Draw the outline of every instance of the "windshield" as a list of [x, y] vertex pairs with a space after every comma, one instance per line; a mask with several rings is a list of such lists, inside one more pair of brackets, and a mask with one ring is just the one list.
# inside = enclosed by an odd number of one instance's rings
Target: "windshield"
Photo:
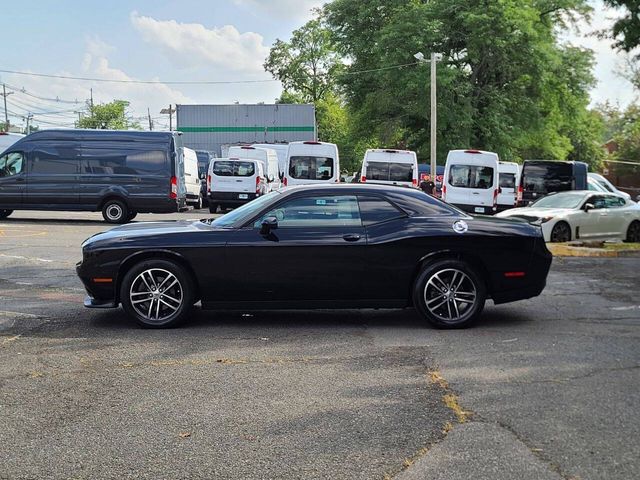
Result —
[[227, 227], [243, 219], [248, 220], [259, 212], [263, 207], [267, 205], [276, 197], [281, 194], [275, 190], [266, 195], [260, 197], [222, 216], [215, 219], [211, 224], [218, 227]]
[[578, 208], [584, 198], [584, 194], [558, 194], [544, 197], [531, 204], [530, 207], [541, 208], [570, 208], [568, 209]]
[[523, 167], [522, 184], [524, 191], [529, 192], [543, 193], [572, 190], [573, 170], [572, 165], [565, 162], [557, 162], [525, 163]]

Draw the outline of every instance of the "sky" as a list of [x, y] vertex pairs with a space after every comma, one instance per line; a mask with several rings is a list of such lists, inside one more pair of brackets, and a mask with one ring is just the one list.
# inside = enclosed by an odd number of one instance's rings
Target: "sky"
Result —
[[[143, 126], [149, 125], [146, 118], [148, 109], [157, 129], [167, 129], [169, 119], [159, 111], [171, 104], [205, 103], [209, 104], [273, 102], [281, 93], [281, 85], [262, 69], [262, 65], [272, 43], [278, 38], [286, 40], [294, 30], [311, 18], [310, 10], [324, 2], [315, 0], [184, 0], [177, 2], [154, 0], [112, 0], [108, 2], [65, 0], [33, 0], [26, 9], [20, 2], [3, 2], [2, 10], [4, 43], [0, 63], [0, 69], [24, 72], [69, 76], [124, 80], [201, 81], [260, 81], [255, 83], [202, 85], [135, 84], [80, 81], [0, 73], [0, 82], [8, 85], [7, 105], [12, 123], [22, 125], [28, 112], [33, 112], [34, 123], [42, 127], [71, 126], [92, 92], [94, 102], [108, 102], [116, 98], [129, 100], [131, 112]], [[563, 41], [593, 49], [596, 55], [595, 74], [599, 83], [591, 93], [592, 104], [607, 101], [624, 107], [636, 98], [631, 85], [614, 73], [623, 57], [611, 49], [609, 41], [598, 39], [589, 33], [610, 25], [617, 12], [604, 9], [599, 0], [594, 0], [595, 14], [591, 25], [582, 23], [579, 28], [563, 35]]]

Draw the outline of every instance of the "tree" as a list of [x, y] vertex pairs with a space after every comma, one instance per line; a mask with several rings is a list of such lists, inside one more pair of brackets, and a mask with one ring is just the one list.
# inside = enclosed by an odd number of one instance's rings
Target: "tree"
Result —
[[339, 57], [333, 48], [330, 33], [325, 27], [321, 18], [316, 18], [308, 22], [301, 28], [293, 32], [291, 39], [288, 43], [277, 38], [264, 64], [265, 70], [271, 73], [273, 77], [281, 81], [285, 91], [298, 96], [303, 102], [314, 103], [324, 98], [328, 93], [335, 92], [335, 79], [337, 72], [341, 70], [342, 64]]
[[[610, 37], [616, 40], [613, 47], [626, 52], [630, 52], [640, 45], [640, 0], [604, 0], [605, 5], [612, 7], [625, 10], [625, 15], [614, 23]], [[640, 60], [640, 53], [635, 57]]]
[[81, 118], [77, 123], [78, 128], [99, 129], [124, 130], [133, 129], [140, 129], [140, 125], [136, 122], [131, 121], [127, 114], [126, 110], [130, 103], [122, 100], [115, 100], [105, 104], [96, 104], [92, 105], [87, 101], [87, 106], [89, 113]]

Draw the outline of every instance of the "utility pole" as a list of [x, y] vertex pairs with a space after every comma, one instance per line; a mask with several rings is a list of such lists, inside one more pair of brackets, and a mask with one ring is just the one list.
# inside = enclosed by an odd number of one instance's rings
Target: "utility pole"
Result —
[[170, 104], [168, 109], [161, 109], [160, 114], [168, 114], [169, 116], [169, 131], [172, 131], [172, 115], [176, 110], [172, 108], [172, 105]]
[[148, 117], [149, 127], [149, 131], [153, 131], [153, 123], [150, 114], [150, 110], [148, 106]]
[[430, 125], [430, 152], [431, 174], [431, 181], [436, 183], [437, 164], [436, 159], [436, 139], [437, 107], [436, 84], [436, 54], [432, 51], [430, 62], [431, 62], [430, 83], [430, 114], [431, 118]]
[[3, 93], [2, 93], [4, 101], [5, 121], [5, 131], [8, 132], [9, 130], [10, 125], [8, 117], [7, 104], [7, 96], [15, 92], [6, 92], [6, 86], [3, 82]]
[[26, 135], [29, 135], [31, 132], [31, 127], [30, 123], [33, 116], [31, 112], [29, 112], [26, 117]]
[[90, 103], [92, 114], [93, 114], [94, 101], [93, 100], [93, 90], [94, 89], [90, 88]]

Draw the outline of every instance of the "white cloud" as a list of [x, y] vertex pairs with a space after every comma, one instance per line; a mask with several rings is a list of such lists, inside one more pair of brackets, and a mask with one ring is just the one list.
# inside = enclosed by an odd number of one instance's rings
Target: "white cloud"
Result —
[[134, 11], [130, 17], [132, 25], [139, 32], [147, 43], [158, 46], [173, 63], [185, 67], [209, 67], [247, 73], [264, 73], [262, 65], [269, 51], [269, 47], [264, 44], [262, 35], [252, 32], [240, 33], [234, 26], [230, 25], [210, 29], [201, 24], [193, 23], [180, 23], [174, 20], [164, 21], [141, 15]]
[[235, 4], [242, 7], [251, 12], [258, 10], [262, 13], [266, 13], [273, 17], [294, 19], [299, 20], [307, 20], [312, 17], [311, 10], [322, 6], [327, 1], [311, 0], [234, 0]]

